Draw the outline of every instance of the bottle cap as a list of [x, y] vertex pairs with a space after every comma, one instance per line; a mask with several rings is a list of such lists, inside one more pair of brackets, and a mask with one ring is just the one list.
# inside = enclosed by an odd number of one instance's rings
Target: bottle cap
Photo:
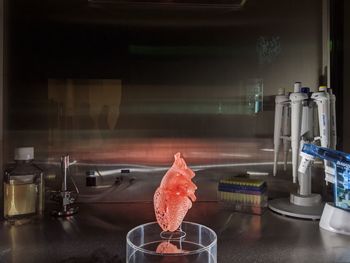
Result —
[[300, 90], [301, 93], [305, 93], [308, 94], [310, 92], [310, 88], [308, 87], [302, 87]]
[[14, 156], [14, 160], [20, 160], [24, 161], [29, 160], [33, 160], [34, 158], [34, 147], [18, 147], [20, 148], [15, 148]]
[[327, 87], [325, 86], [319, 86], [319, 89], [318, 89], [320, 92], [325, 91], [327, 91]]
[[300, 92], [301, 86], [301, 82], [295, 82], [294, 85], [294, 92]]

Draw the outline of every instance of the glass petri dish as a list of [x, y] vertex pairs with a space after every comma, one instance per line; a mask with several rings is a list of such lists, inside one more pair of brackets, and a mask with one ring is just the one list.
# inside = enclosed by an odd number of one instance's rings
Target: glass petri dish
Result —
[[174, 262], [181, 263], [217, 263], [217, 237], [215, 232], [206, 226], [199, 224], [185, 221], [177, 231], [173, 232], [164, 232], [159, 226], [157, 222], [147, 223], [136, 227], [129, 231], [126, 238], [127, 244], [127, 263], [170, 263]]

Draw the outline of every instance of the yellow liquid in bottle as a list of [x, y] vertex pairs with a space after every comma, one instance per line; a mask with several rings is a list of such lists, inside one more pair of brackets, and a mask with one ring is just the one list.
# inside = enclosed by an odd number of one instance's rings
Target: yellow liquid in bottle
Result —
[[36, 213], [37, 193], [38, 195], [37, 185], [33, 183], [27, 184], [12, 184], [4, 183], [4, 216], [5, 218], [28, 215]]

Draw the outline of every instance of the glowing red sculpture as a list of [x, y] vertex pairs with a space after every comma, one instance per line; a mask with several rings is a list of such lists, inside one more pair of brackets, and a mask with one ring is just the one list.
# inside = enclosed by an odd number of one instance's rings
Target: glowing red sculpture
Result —
[[160, 185], [157, 189], [154, 195], [154, 206], [156, 218], [158, 223], [163, 230], [172, 232], [178, 229], [182, 222], [188, 210], [192, 207], [192, 203], [197, 199], [194, 193], [197, 187], [191, 180], [195, 175], [195, 174], [186, 164], [180, 153], [174, 154], [175, 160], [171, 168], [167, 172], [163, 178]]

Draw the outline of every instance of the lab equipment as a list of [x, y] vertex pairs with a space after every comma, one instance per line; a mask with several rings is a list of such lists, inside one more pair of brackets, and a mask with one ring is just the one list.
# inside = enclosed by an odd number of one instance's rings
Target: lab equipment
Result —
[[96, 174], [95, 170], [90, 170], [86, 172], [86, 186], [97, 186], [97, 172]]
[[293, 179], [293, 183], [297, 183], [297, 174], [299, 149], [300, 145], [300, 140], [302, 124], [303, 102], [303, 101], [307, 99], [308, 97], [306, 93], [296, 92], [294, 92], [290, 94], [291, 113], [291, 139], [292, 159]]
[[225, 208], [234, 210], [235, 211], [244, 212], [261, 215], [265, 210], [267, 206], [267, 187], [266, 183], [262, 180], [240, 177], [229, 178], [220, 180], [218, 186], [218, 199], [221, 206]]
[[323, 211], [320, 223], [320, 227], [333, 232], [350, 235], [350, 224], [349, 226], [350, 218], [350, 154], [310, 144], [304, 144], [303, 148], [300, 154], [301, 158], [299, 169], [299, 173], [305, 173], [316, 158], [318, 158], [326, 161], [325, 170], [334, 177], [334, 204], [327, 203]]
[[4, 218], [11, 221], [12, 220], [28, 218], [27, 219], [42, 215], [44, 210], [44, 198], [45, 194], [44, 185], [44, 174], [42, 169], [33, 163], [34, 157], [34, 147], [22, 147], [15, 149], [15, 154], [14, 158], [15, 162], [14, 166], [5, 171], [4, 180]]
[[[286, 136], [288, 132], [289, 134], [288, 124], [289, 110], [287, 104], [289, 101], [289, 97], [285, 93], [284, 89], [280, 89], [275, 99], [275, 109], [274, 142], [274, 160], [273, 175], [275, 176], [277, 173], [277, 168], [278, 158], [280, 146], [281, 136]], [[284, 162], [288, 161], [287, 160], [287, 154], [288, 148], [286, 144], [288, 143], [287, 140], [283, 139], [284, 147]], [[283, 126], [283, 131], [282, 129]]]
[[[72, 177], [69, 173], [69, 167], [74, 164], [76, 163], [76, 161], [70, 162], [69, 154], [61, 157], [61, 163], [62, 181], [62, 185], [61, 190], [56, 192], [52, 192], [52, 199], [60, 203], [60, 209], [56, 210], [53, 210], [52, 213], [55, 216], [59, 216], [61, 217], [70, 216], [78, 212], [78, 207], [73, 205], [78, 197], [79, 191]], [[67, 185], [67, 181], [68, 175], [69, 175], [75, 187], [76, 192], [70, 191], [68, 190]]]
[[[286, 156], [289, 151], [287, 141], [291, 140], [293, 178], [293, 182], [296, 183], [298, 176], [298, 161], [301, 143], [316, 140], [320, 140], [321, 146], [335, 148], [336, 144], [336, 128], [335, 105], [335, 95], [331, 93], [330, 89], [328, 93], [326, 87], [320, 86], [319, 91], [311, 94], [309, 89], [301, 86], [301, 82], [294, 83], [294, 92], [290, 93], [289, 97], [279, 90], [277, 97], [276, 95], [274, 138], [274, 163], [273, 174], [277, 175], [278, 160], [280, 141], [283, 138], [284, 146], [284, 167], [286, 162]], [[313, 116], [314, 109], [317, 109], [318, 115], [319, 136], [315, 137], [313, 133], [315, 124]], [[291, 117], [290, 127], [288, 127], [289, 118]], [[290, 117], [287, 110], [290, 109]], [[283, 122], [283, 130], [280, 130]], [[290, 128], [290, 134], [290, 138], [288, 132]]]
[[172, 262], [210, 263], [217, 263], [217, 237], [215, 232], [209, 228], [203, 225], [190, 222], [183, 221], [179, 229], [173, 232], [162, 231], [158, 223], [156, 222], [147, 223], [136, 227], [128, 232], [126, 239], [127, 244], [126, 259], [126, 263], [149, 263]]
[[[274, 176], [277, 172], [278, 162], [278, 152], [279, 144], [281, 139], [291, 141], [292, 163], [293, 183], [298, 183], [298, 191], [295, 193], [291, 193], [289, 199], [276, 199], [269, 202], [269, 208], [276, 212], [287, 215], [301, 218], [316, 219], [320, 218], [324, 206], [320, 195], [312, 193], [311, 188], [311, 169], [309, 168], [303, 173], [298, 172], [300, 150], [305, 143], [319, 143], [324, 147], [330, 147], [335, 148], [336, 144], [335, 102], [335, 96], [326, 87], [321, 86], [317, 92], [311, 93], [309, 88], [302, 87], [300, 82], [294, 83], [294, 92], [289, 94], [289, 101], [284, 100], [283, 102], [285, 109], [290, 107], [291, 115], [290, 127], [291, 133], [290, 137], [281, 134], [279, 126], [281, 122], [288, 122], [283, 115], [282, 120], [278, 119], [276, 123], [276, 116], [275, 119], [275, 126], [274, 143], [275, 147], [274, 162]], [[277, 107], [277, 102], [280, 95], [276, 95], [276, 110], [275, 115], [281, 116], [282, 107]], [[326, 181], [333, 182], [333, 175], [326, 170]], [[318, 118], [313, 117], [316, 110]], [[327, 167], [327, 160], [324, 165]], [[317, 132], [315, 128], [318, 128], [319, 132]]]
[[322, 89], [324, 88], [320, 88], [321, 91], [313, 93], [310, 98], [317, 104], [318, 111], [319, 131], [319, 139], [322, 147], [329, 147], [330, 133], [330, 110], [329, 95]]

